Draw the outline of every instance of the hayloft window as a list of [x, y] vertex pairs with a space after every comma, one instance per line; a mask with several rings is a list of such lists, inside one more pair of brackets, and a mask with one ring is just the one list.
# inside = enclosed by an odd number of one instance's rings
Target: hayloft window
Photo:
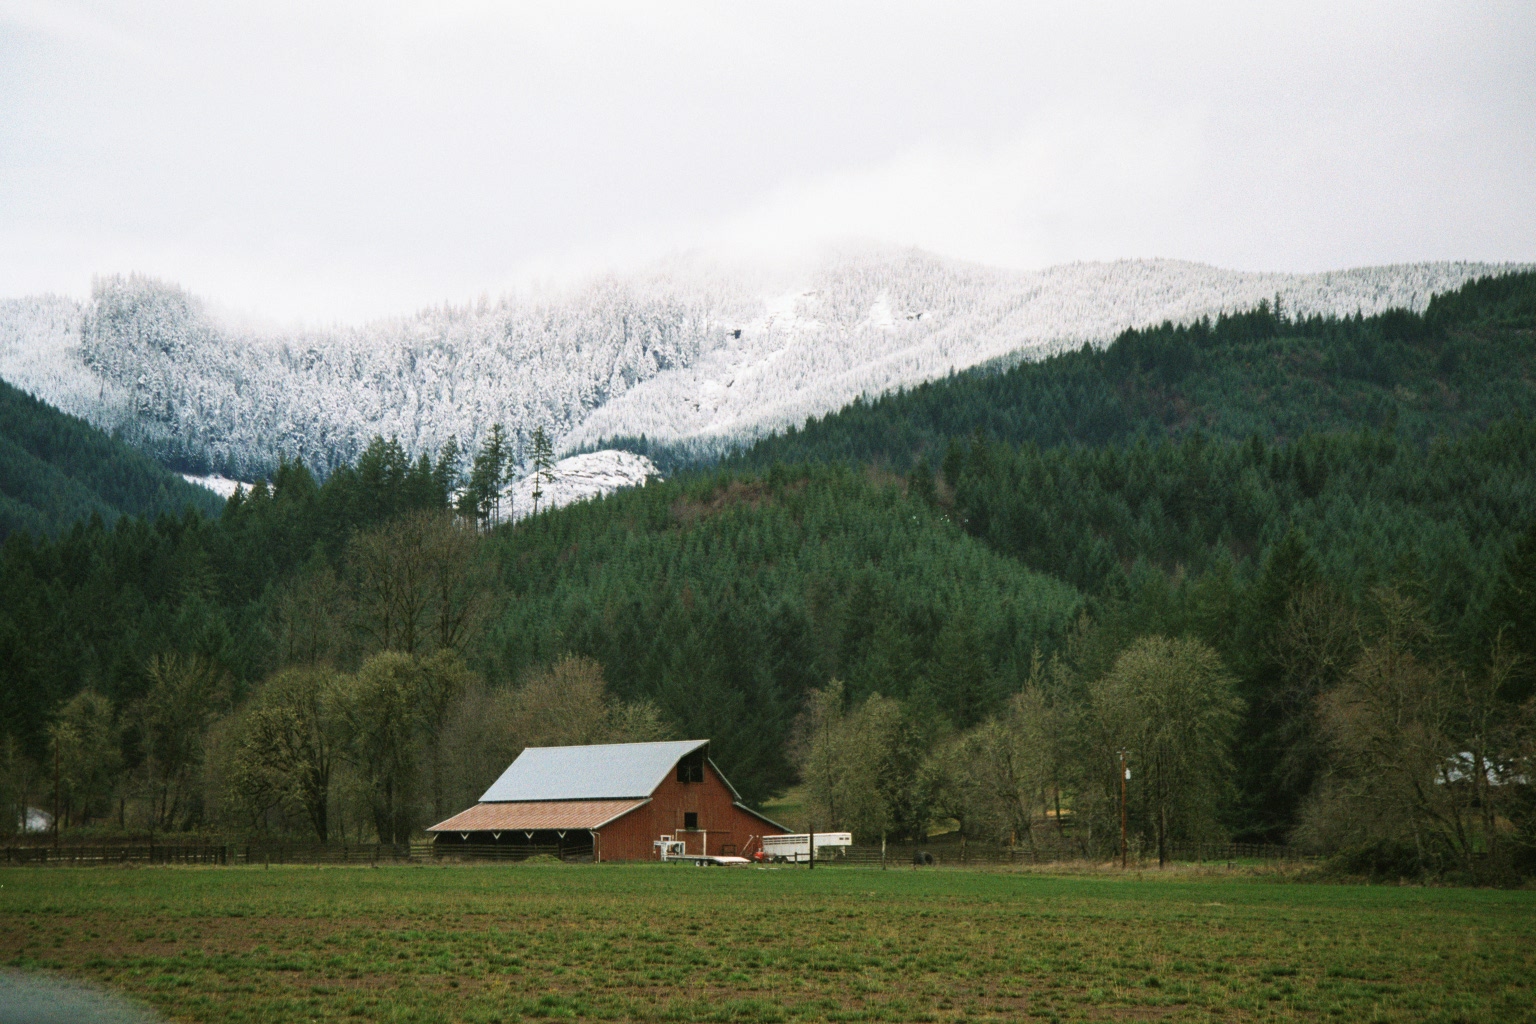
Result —
[[677, 782], [682, 783], [702, 783], [704, 779], [704, 752], [702, 748], [683, 757], [677, 764]]
[[695, 812], [684, 812], [684, 831], [693, 831], [698, 829], [698, 814]]

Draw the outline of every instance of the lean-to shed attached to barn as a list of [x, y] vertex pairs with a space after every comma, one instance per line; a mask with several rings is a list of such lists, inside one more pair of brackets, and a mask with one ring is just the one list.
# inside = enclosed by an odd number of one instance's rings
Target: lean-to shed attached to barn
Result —
[[590, 856], [595, 862], [656, 859], [655, 843], [662, 834], [686, 843], [688, 854], [752, 856], [762, 836], [783, 834], [788, 830], [748, 807], [710, 759], [707, 740], [526, 748], [474, 806], [428, 829], [440, 849], [450, 853], [455, 848], [514, 856], [550, 851], [566, 858]]

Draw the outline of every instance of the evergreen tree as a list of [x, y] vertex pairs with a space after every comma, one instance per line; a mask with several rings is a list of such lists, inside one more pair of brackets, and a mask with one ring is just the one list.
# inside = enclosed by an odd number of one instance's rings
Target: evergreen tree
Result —
[[462, 473], [460, 464], [461, 454], [457, 436], [450, 436], [440, 447], [433, 478], [435, 494], [443, 508], [453, 505], [455, 495], [462, 485]]
[[554, 461], [552, 445], [544, 428], [541, 424], [535, 430], [532, 436], [532, 449], [531, 458], [534, 487], [532, 494], [534, 505], [534, 513], [537, 514], [539, 503], [544, 493], [543, 484], [553, 483], [555, 479], [553, 468]]
[[507, 442], [504, 427], [499, 422], [493, 425], [486, 440], [474, 458], [468, 485], [460, 501], [460, 511], [475, 518], [486, 529], [501, 519], [501, 503], [509, 466]]

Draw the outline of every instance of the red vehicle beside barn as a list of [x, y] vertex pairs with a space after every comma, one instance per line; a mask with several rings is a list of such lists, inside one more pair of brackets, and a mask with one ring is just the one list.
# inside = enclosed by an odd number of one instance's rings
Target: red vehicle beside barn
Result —
[[663, 834], [685, 843], [688, 855], [749, 857], [760, 849], [761, 836], [786, 834], [786, 829], [743, 804], [739, 795], [709, 757], [707, 740], [526, 748], [474, 806], [428, 829], [440, 851], [514, 856], [551, 850], [566, 858], [588, 857], [597, 862], [657, 859], [656, 842]]

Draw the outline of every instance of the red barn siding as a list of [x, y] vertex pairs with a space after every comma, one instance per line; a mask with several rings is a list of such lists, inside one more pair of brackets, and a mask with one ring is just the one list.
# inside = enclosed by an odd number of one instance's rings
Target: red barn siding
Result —
[[[688, 854], [732, 854], [750, 856], [757, 848], [754, 837], [783, 834], [783, 830], [738, 807], [730, 790], [711, 764], [705, 762], [703, 783], [679, 783], [671, 771], [653, 793], [651, 801], [601, 829], [599, 835], [597, 858], [603, 861], [656, 859], [657, 852], [653, 844], [664, 833], [686, 843]], [[685, 812], [697, 813], [699, 831], [688, 832], [683, 829]]]

